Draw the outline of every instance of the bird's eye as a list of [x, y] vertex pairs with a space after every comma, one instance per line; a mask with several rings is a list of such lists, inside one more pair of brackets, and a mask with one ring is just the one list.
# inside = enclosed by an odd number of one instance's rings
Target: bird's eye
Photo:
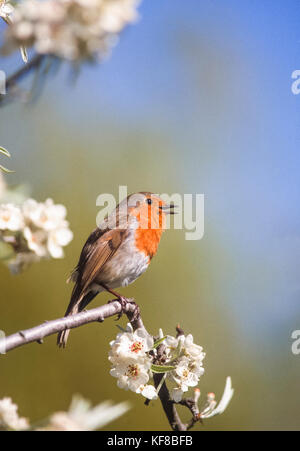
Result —
[[151, 205], [152, 203], [152, 199], [151, 198], [147, 198], [146, 202], [147, 202], [148, 205]]

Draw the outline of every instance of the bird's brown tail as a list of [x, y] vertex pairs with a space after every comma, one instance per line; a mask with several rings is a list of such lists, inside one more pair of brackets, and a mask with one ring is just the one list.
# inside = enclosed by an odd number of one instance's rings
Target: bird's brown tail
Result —
[[[70, 303], [66, 312], [65, 317], [78, 313], [85, 309], [86, 307], [99, 292], [94, 292], [90, 291], [85, 295], [80, 295], [78, 296], [77, 292], [77, 288], [75, 285], [72, 295]], [[71, 329], [66, 329], [58, 333], [57, 341], [57, 345], [61, 348], [65, 348], [68, 338]]]
[[[66, 345], [70, 331], [70, 329], [66, 329], [58, 333], [57, 340], [57, 345], [61, 348], [65, 348], [66, 346]], [[78, 313], [79, 309], [78, 310], [78, 305], [76, 305], [72, 308], [73, 309], [66, 312], [65, 317], [68, 316]]]
[[71, 329], [67, 329], [63, 331], [62, 331], [58, 334], [57, 341], [57, 345], [61, 348], [65, 348], [68, 338], [70, 330]]

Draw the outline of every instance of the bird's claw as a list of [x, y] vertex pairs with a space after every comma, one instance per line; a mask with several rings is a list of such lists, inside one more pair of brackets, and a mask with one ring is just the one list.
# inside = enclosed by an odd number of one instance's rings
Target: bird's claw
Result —
[[[134, 299], [132, 298], [128, 298], [121, 296], [116, 299], [109, 301], [109, 303], [114, 302], [116, 301], [120, 303], [121, 307], [121, 311], [122, 312], [118, 313], [118, 316], [116, 320], [117, 321], [121, 318], [123, 314], [126, 310], [126, 307], [128, 303], [133, 304], [135, 304]], [[137, 309], [138, 309], [137, 316], [138, 317], [140, 313], [139, 308], [136, 304]], [[133, 314], [135, 317], [135, 310]]]

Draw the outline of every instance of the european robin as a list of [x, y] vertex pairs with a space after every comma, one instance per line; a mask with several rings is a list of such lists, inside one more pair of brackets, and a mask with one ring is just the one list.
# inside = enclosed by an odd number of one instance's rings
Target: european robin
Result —
[[[108, 291], [118, 298], [121, 303], [127, 300], [112, 289], [129, 285], [145, 272], [157, 250], [161, 237], [166, 225], [166, 214], [174, 214], [174, 204], [167, 205], [161, 198], [149, 192], [141, 192], [129, 196], [121, 202], [116, 208], [90, 235], [83, 248], [78, 262], [69, 279], [75, 283], [65, 316], [73, 315], [85, 309], [95, 296], [102, 291]], [[61, 347], [65, 347], [70, 330], [64, 330], [58, 334], [57, 344]]]

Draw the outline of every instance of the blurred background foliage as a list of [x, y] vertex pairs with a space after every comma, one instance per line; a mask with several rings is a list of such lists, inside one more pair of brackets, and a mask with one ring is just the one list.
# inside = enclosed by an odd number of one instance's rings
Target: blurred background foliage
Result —
[[[76, 262], [83, 243], [95, 225], [97, 195], [107, 192], [118, 195], [118, 185], [128, 185], [128, 191], [205, 193], [205, 237], [200, 241], [185, 241], [183, 231], [168, 231], [164, 236], [158, 253], [148, 271], [135, 283], [122, 291], [140, 304], [147, 329], [155, 334], [161, 326], [164, 332], [173, 334], [177, 322], [206, 350], [205, 373], [200, 382], [202, 394], [213, 390], [220, 398], [227, 374], [232, 376], [235, 395], [227, 411], [196, 429], [299, 429], [300, 402], [299, 381], [300, 358], [291, 353], [291, 331], [300, 328], [299, 281], [299, 99], [291, 93], [291, 72], [299, 67], [299, 1], [259, 0], [249, 1], [167, 0], [163, 2], [142, 2], [140, 22], [125, 32], [109, 60], [99, 67], [85, 67], [75, 85], [71, 84], [68, 69], [62, 70], [49, 82], [37, 103], [25, 106], [15, 103], [0, 110], [0, 144], [11, 151], [10, 169], [17, 171], [6, 176], [7, 183], [29, 183], [35, 199], [43, 201], [49, 196], [68, 207], [68, 218], [75, 237], [66, 250], [66, 259], [41, 262], [19, 276], [13, 277], [4, 266], [0, 267], [1, 288], [0, 327], [8, 334], [63, 315], [72, 289], [65, 282]], [[109, 320], [102, 324], [94, 324], [72, 331], [67, 349], [62, 351], [55, 346], [55, 337], [48, 338], [42, 346], [34, 344], [16, 350], [1, 358], [0, 396], [12, 396], [22, 415], [37, 420], [54, 411], [67, 408], [73, 393], [77, 392], [97, 403], [105, 399], [130, 400], [133, 410], [108, 427], [112, 430], [163, 430], [169, 427], [158, 401], [144, 407], [142, 397], [118, 389], [109, 372], [108, 352], [109, 342], [117, 333], [116, 322]], [[21, 58], [16, 54], [13, 59], [1, 61], [1, 69], [11, 72]], [[102, 293], [92, 304], [99, 305], [110, 298]]]

